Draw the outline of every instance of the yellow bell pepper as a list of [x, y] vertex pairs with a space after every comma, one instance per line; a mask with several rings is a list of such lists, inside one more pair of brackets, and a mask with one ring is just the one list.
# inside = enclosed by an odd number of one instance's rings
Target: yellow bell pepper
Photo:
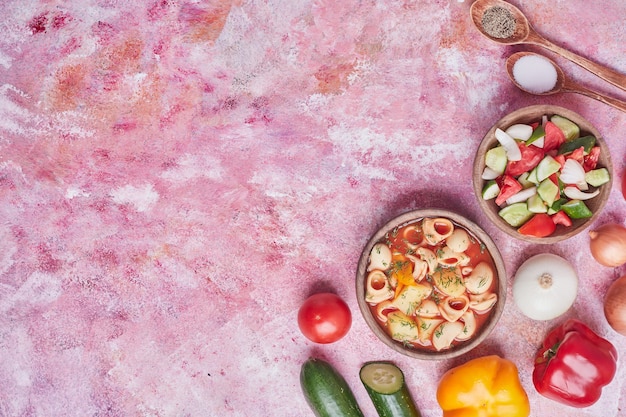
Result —
[[521, 384], [517, 368], [513, 362], [495, 355], [490, 355], [471, 360], [446, 372], [440, 381], [437, 391], [437, 400], [443, 411], [443, 417], [528, 417], [530, 413], [530, 407], [527, 394]]

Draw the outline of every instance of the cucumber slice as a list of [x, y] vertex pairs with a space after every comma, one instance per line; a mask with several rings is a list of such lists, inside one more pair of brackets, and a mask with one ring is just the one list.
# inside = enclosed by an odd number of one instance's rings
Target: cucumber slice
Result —
[[412, 399], [404, 380], [404, 376], [400, 368], [389, 362], [368, 362], [360, 369], [360, 378], [379, 415], [385, 417], [420, 417], [420, 414]]
[[566, 141], [570, 141], [579, 137], [580, 133], [580, 129], [578, 125], [566, 118], [562, 116], [558, 115], [553, 115], [550, 119], [551, 122], [558, 126], [565, 135]]
[[504, 172], [507, 162], [507, 156], [505, 148], [501, 146], [497, 146], [488, 150], [485, 156], [485, 165], [494, 171], [500, 174]]
[[532, 217], [534, 213], [528, 210], [527, 203], [523, 202], [519, 202], [505, 207], [498, 212], [499, 216], [505, 220], [508, 224], [514, 227], [518, 227], [522, 225]]
[[609, 182], [610, 180], [610, 176], [608, 170], [605, 168], [599, 168], [594, 170], [588, 171], [585, 175], [585, 180], [588, 184], [593, 186], [598, 187]]
[[311, 358], [302, 365], [300, 376], [300, 381], [301, 387], [307, 402], [317, 417], [363, 417], [363, 414], [358, 405], [353, 393], [345, 380], [329, 363], [319, 359]]
[[482, 191], [482, 198], [485, 200], [489, 200], [494, 198], [497, 197], [500, 191], [500, 187], [499, 186], [495, 180], [491, 180], [487, 182]]
[[531, 181], [529, 181], [530, 172], [526, 172], [522, 173], [517, 179], [524, 189], [532, 187], [536, 185]]
[[537, 194], [535, 194], [528, 199], [527, 204], [528, 210], [532, 212], [533, 213], [546, 213], [548, 212], [548, 208], [547, 206], [541, 197]]
[[546, 204], [548, 206], [552, 206], [555, 201], [559, 198], [560, 194], [559, 187], [555, 184], [549, 179], [545, 179], [545, 180], [541, 182], [537, 188], [537, 193]]
[[527, 176], [527, 181], [533, 184], [538, 185], [540, 182], [537, 177], [537, 167], [534, 167], [529, 173], [528, 178]]
[[593, 214], [583, 201], [579, 200], [570, 200], [570, 201], [562, 205], [561, 208], [571, 219], [577, 219], [590, 218]]
[[557, 172], [561, 169], [561, 164], [552, 157], [550, 155], [546, 155], [539, 163], [536, 168], [537, 168], [537, 179], [540, 183], [551, 175]]
[[567, 154], [583, 146], [583, 154], [587, 156], [596, 143], [596, 138], [590, 135], [586, 135], [588, 136], [579, 137], [572, 140], [566, 142], [561, 145], [558, 150], [558, 154]]

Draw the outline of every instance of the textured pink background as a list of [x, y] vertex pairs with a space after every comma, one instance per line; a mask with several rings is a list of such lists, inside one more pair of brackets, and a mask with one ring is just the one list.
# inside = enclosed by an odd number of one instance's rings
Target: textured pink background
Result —
[[[360, 366], [366, 360], [389, 359], [401, 366], [423, 417], [441, 416], [434, 394], [439, 377], [452, 366], [479, 355], [498, 353], [516, 362], [535, 416], [617, 416], [626, 413], [626, 339], [610, 330], [601, 311], [604, 294], [611, 281], [626, 272], [599, 266], [589, 255], [587, 234], [547, 247], [521, 243], [498, 231], [479, 210], [471, 186], [472, 157], [485, 131], [504, 114], [529, 104], [554, 103], [584, 114], [603, 133], [612, 154], [617, 179], [625, 167], [626, 114], [579, 95], [532, 97], [513, 88], [504, 71], [504, 58], [521, 47], [501, 47], [480, 36], [469, 20], [470, 1], [352, 0], [198, 1], [186, 0], [6, 0], [1, 3], [0, 74], [0, 416], [312, 416], [297, 382], [301, 364], [309, 356], [325, 357], [346, 377], [367, 417], [376, 413], [357, 377]], [[567, 257], [579, 271], [581, 287], [576, 303], [566, 317], [579, 317], [617, 346], [621, 356], [618, 374], [596, 405], [582, 410], [567, 408], [537, 395], [530, 380], [533, 356], [547, 330], [562, 320], [542, 323], [523, 318], [510, 298], [499, 326], [485, 344], [458, 361], [426, 362], [403, 357], [376, 340], [359, 313], [353, 287], [359, 253], [371, 234], [387, 220], [408, 210], [427, 207], [451, 208], [480, 224], [500, 246], [510, 276], [529, 255], [546, 250]], [[538, 31], [557, 43], [626, 74], [626, 3], [622, 0], [524, 0], [514, 1], [528, 14]], [[350, 304], [354, 319], [350, 334], [334, 345], [314, 345], [303, 338], [296, 325], [296, 313], [305, 296], [320, 290], [334, 290]], [[626, 205], [615, 182], [607, 208], [596, 223], [624, 222]], [[557, 59], [575, 78], [623, 99], [626, 94], [595, 79], [578, 67]]]

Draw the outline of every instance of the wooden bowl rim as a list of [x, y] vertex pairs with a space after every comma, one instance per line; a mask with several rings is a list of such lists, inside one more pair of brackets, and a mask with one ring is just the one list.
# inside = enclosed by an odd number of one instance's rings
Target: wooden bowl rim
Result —
[[[369, 327], [380, 340], [395, 351], [414, 358], [426, 360], [444, 360], [457, 357], [475, 348], [486, 339], [496, 326], [504, 310], [507, 290], [507, 276], [504, 261], [496, 245], [486, 232], [474, 222], [459, 214], [451, 211], [440, 209], [419, 209], [404, 213], [390, 220], [384, 225], [371, 237], [363, 250], [359, 260], [356, 276], [356, 292], [358, 305], [362, 315]], [[465, 228], [483, 243], [492, 257], [498, 278], [498, 300], [491, 313], [491, 317], [475, 338], [455, 348], [438, 352], [432, 351], [423, 351], [407, 348], [399, 342], [393, 340], [380, 326], [373, 317], [368, 304], [365, 300], [365, 284], [367, 277], [367, 266], [369, 262], [369, 257], [372, 247], [389, 231], [396, 227], [424, 218], [435, 218], [444, 217]]]
[[[510, 236], [523, 241], [539, 244], [550, 244], [560, 242], [578, 234], [590, 226], [597, 218], [604, 208], [609, 198], [612, 187], [613, 177], [613, 167], [609, 150], [601, 134], [589, 121], [579, 114], [569, 109], [554, 105], [531, 105], [511, 112], [496, 122], [484, 136], [475, 155], [473, 166], [473, 185], [474, 193], [480, 207], [493, 224]], [[601, 186], [599, 195], [588, 201], [594, 204], [593, 216], [587, 219], [575, 220], [576, 225], [566, 229], [561, 229], [555, 234], [542, 238], [522, 235], [513, 227], [509, 225], [498, 215], [498, 208], [493, 200], [485, 201], [482, 197], [482, 189], [485, 182], [482, 178], [482, 173], [485, 167], [484, 154], [498, 142], [494, 136], [496, 128], [504, 129], [516, 123], [526, 123], [538, 120], [544, 115], [550, 115], [558, 114], [571, 120], [579, 126], [582, 132], [586, 132], [596, 137], [596, 144], [601, 147], [600, 165], [608, 169], [611, 176], [609, 182]]]

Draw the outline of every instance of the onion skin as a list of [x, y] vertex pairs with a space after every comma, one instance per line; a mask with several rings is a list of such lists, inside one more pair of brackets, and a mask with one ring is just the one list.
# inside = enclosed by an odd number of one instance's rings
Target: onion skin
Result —
[[591, 254], [598, 263], [608, 267], [617, 267], [626, 263], [626, 228], [619, 224], [610, 223], [601, 226], [595, 230], [589, 232]]
[[626, 276], [623, 276], [612, 283], [607, 292], [604, 305], [604, 313], [608, 323], [616, 332], [626, 337]]

